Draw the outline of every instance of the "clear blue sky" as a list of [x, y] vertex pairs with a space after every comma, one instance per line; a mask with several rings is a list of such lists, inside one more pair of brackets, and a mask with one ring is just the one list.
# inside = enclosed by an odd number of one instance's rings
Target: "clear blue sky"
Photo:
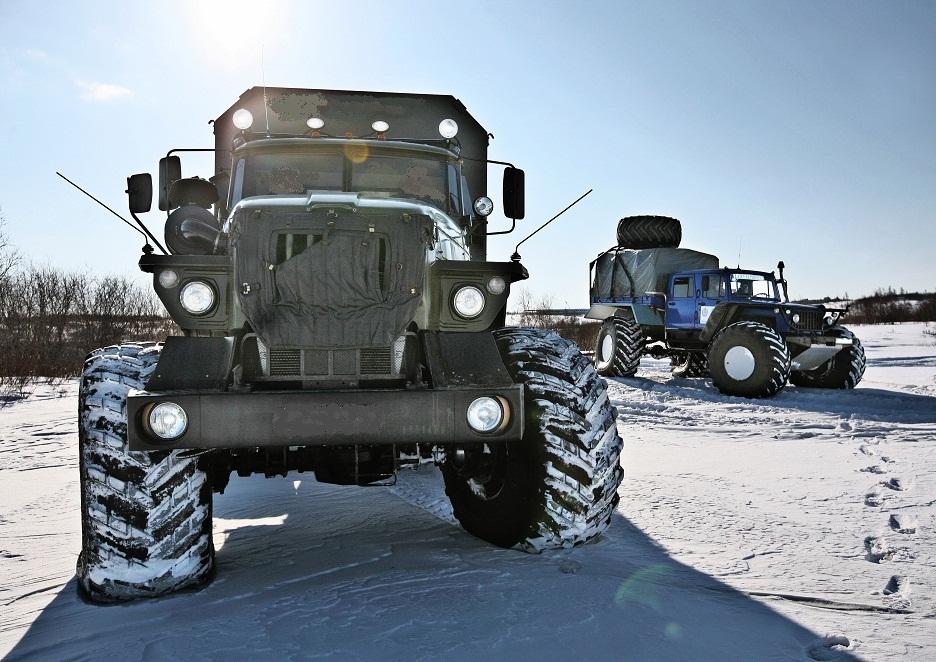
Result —
[[[134, 273], [140, 245], [136, 236], [53, 175], [58, 168], [122, 211], [126, 174], [154, 169], [169, 146], [212, 146], [209, 122], [260, 79], [260, 50], [263, 43], [267, 85], [454, 93], [495, 137], [490, 157], [515, 162], [527, 171], [527, 216], [518, 233], [492, 242], [492, 259], [508, 259], [514, 242], [591, 186], [596, 193], [523, 248], [534, 294], [552, 293], [554, 305], [585, 306], [587, 263], [613, 241], [617, 218], [648, 212], [676, 216], [684, 223], [684, 245], [715, 253], [733, 266], [742, 242], [744, 265], [768, 269], [785, 259], [793, 296], [861, 295], [883, 285], [933, 290], [936, 278], [936, 2], [594, 2], [466, 3], [320, 2], [32, 2], [0, 0], [0, 203], [14, 242], [33, 260], [102, 273]], [[211, 175], [188, 157], [184, 173]], [[158, 212], [146, 216], [161, 234]]]

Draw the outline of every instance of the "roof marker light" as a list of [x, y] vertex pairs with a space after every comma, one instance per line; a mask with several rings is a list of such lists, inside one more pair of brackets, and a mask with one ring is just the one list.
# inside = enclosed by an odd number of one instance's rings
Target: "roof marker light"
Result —
[[457, 134], [458, 130], [458, 125], [453, 119], [443, 119], [440, 123], [438, 129], [441, 136], [446, 139], [454, 138]]
[[378, 120], [372, 123], [371, 127], [374, 132], [379, 133], [383, 133], [389, 130], [389, 125], [386, 121]]
[[311, 129], [316, 130], [323, 128], [325, 123], [321, 118], [315, 117], [310, 117], [306, 122], [307, 126]]
[[232, 121], [236, 128], [243, 130], [247, 130], [252, 126], [254, 118], [251, 112], [246, 109], [242, 108], [235, 111], [232, 117]]

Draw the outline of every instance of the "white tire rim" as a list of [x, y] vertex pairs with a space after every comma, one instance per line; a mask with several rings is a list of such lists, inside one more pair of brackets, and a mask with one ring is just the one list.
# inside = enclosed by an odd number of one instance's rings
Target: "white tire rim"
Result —
[[737, 381], [743, 381], [749, 378], [753, 373], [756, 366], [756, 362], [754, 356], [750, 350], [742, 346], [733, 346], [726, 354], [724, 358], [724, 368], [729, 377]]
[[609, 362], [613, 354], [613, 338], [611, 333], [606, 333], [602, 340], [600, 348], [600, 359], [603, 364]]

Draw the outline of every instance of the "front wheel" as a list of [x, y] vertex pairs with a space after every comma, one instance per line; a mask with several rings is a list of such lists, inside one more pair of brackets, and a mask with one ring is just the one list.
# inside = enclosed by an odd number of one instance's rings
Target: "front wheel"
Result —
[[791, 358], [786, 342], [775, 330], [764, 324], [750, 321], [740, 321], [727, 326], [716, 335], [709, 348], [708, 359], [709, 370], [714, 384], [719, 391], [725, 394], [753, 398], [764, 398], [773, 396], [785, 386], [790, 376]]
[[842, 327], [840, 337], [853, 339], [853, 344], [845, 347], [824, 364], [813, 370], [807, 371], [795, 371], [790, 374], [790, 381], [795, 385], [801, 387], [836, 389], [850, 389], [855, 388], [862, 378], [865, 371], [866, 361], [864, 349], [859, 339], [849, 330]]
[[82, 545], [76, 572], [80, 590], [93, 601], [110, 602], [157, 596], [204, 583], [210, 579], [214, 560], [211, 525], [212, 494], [208, 479], [195, 458], [185, 458], [181, 451], [146, 452], [130, 451], [127, 446], [127, 395], [131, 389], [143, 389], [156, 366], [161, 346], [154, 343], [113, 346], [90, 353], [84, 366], [79, 393], [79, 449], [82, 516]]
[[494, 332], [504, 363], [515, 381], [524, 385], [525, 425], [523, 438], [516, 442], [484, 444], [449, 451], [441, 469], [456, 518], [468, 532], [495, 545], [533, 552], [577, 545], [590, 541], [607, 528], [619, 499], [617, 489], [624, 475], [619, 459], [624, 445], [615, 425], [616, 411], [609, 400], [604, 382], [574, 344], [551, 332], [535, 329], [504, 329]]

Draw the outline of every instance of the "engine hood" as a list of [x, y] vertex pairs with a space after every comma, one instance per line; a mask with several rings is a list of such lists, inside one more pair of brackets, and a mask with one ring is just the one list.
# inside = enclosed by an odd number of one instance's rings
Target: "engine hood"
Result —
[[246, 199], [233, 208], [227, 224], [231, 239], [238, 296], [249, 322], [268, 347], [365, 347], [391, 344], [401, 334], [418, 306], [424, 285], [427, 249], [435, 244], [434, 226], [448, 218], [430, 206], [394, 200], [373, 199], [354, 194], [335, 193], [304, 196], [271, 196]]

